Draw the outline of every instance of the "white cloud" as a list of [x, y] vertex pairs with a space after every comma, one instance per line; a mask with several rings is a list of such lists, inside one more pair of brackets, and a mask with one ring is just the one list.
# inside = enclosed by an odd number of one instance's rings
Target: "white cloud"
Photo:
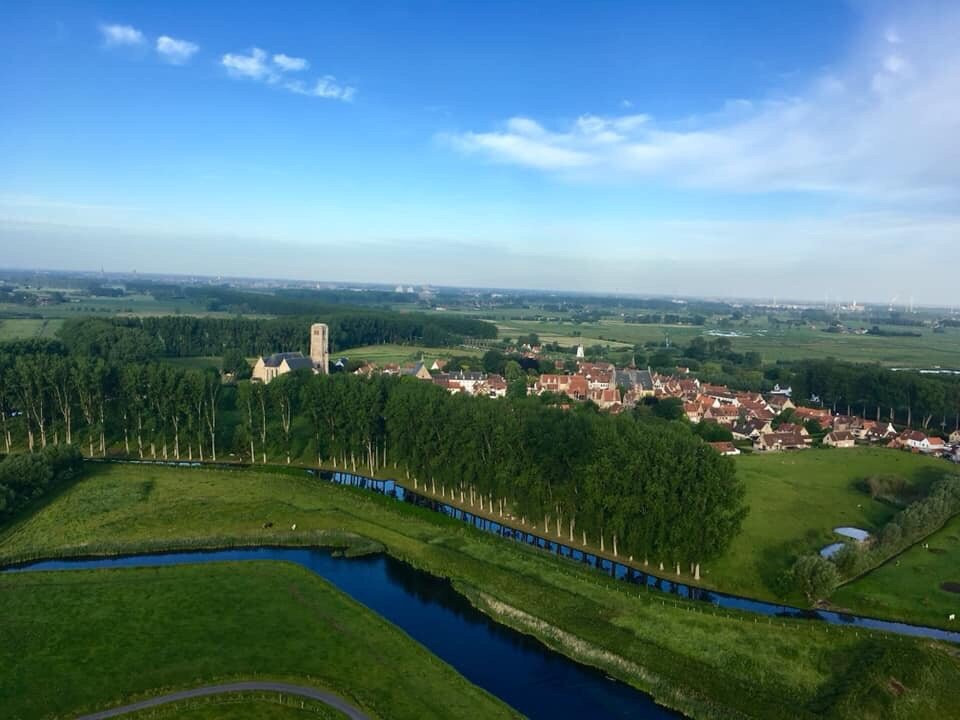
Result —
[[353, 87], [341, 84], [331, 75], [324, 76], [310, 83], [300, 79], [284, 81], [283, 72], [303, 70], [309, 67], [309, 63], [305, 59], [276, 54], [269, 58], [267, 51], [254, 47], [248, 55], [236, 54], [225, 54], [220, 62], [234, 77], [244, 77], [279, 86], [292, 93], [319, 98], [340, 100], [346, 102], [352, 101], [358, 91]]
[[906, 197], [960, 198], [960, 43], [960, 7], [949, 13], [910, 18], [895, 31], [876, 26], [845, 63], [816, 77], [799, 94], [734, 101], [714, 112], [674, 121], [656, 119], [640, 114], [612, 116], [583, 115], [575, 120], [549, 124], [523, 117], [508, 119], [500, 128], [440, 136], [459, 151], [498, 162], [526, 166], [581, 181], [609, 180], [659, 182], [676, 186], [752, 192], [785, 191], [830, 192], [861, 196], [884, 201], [901, 201]]
[[273, 63], [284, 71], [293, 72], [305, 70], [309, 67], [309, 63], [306, 59], [288, 56], [282, 53], [273, 55]]
[[156, 50], [161, 56], [166, 61], [173, 64], [185, 64], [200, 48], [197, 44], [184, 40], [180, 40], [164, 35], [157, 38], [156, 45]]
[[231, 75], [244, 77], [271, 82], [275, 82], [278, 76], [268, 63], [267, 54], [263, 49], [253, 47], [249, 55], [227, 53], [222, 56], [221, 63]]
[[128, 25], [112, 24], [101, 24], [100, 28], [105, 44], [109, 46], [134, 45], [141, 45], [144, 41], [144, 36], [142, 32], [133, 27]]

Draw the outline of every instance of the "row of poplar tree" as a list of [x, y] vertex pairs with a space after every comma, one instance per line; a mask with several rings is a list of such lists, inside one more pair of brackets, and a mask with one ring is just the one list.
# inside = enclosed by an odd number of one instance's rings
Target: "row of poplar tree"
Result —
[[613, 554], [689, 568], [696, 575], [699, 564], [720, 554], [738, 532], [746, 511], [732, 462], [718, 455], [683, 423], [600, 413], [592, 405], [549, 405], [539, 398], [497, 399], [452, 395], [430, 382], [386, 376], [314, 375], [310, 371], [286, 374], [265, 385], [247, 382], [223, 387], [219, 373], [160, 363], [108, 364], [102, 360], [66, 355], [37, 354], [0, 357], [0, 394], [4, 439], [8, 452], [20, 437], [28, 450], [59, 443], [77, 443], [91, 455], [113, 452], [144, 458], [215, 460], [227, 450], [246, 463], [297, 462], [395, 476], [411, 485], [541, 530], [567, 542], [596, 544]]

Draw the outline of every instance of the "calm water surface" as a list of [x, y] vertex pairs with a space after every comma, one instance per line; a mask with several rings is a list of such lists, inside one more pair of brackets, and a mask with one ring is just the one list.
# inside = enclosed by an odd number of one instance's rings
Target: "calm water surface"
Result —
[[650, 697], [594, 669], [575, 662], [545, 647], [538, 641], [495, 622], [476, 609], [447, 582], [384, 554], [354, 558], [335, 557], [325, 550], [285, 548], [258, 548], [250, 549], [157, 554], [110, 558], [39, 562], [14, 568], [10, 571], [56, 570], [153, 566], [218, 561], [259, 560], [286, 560], [310, 569], [402, 629], [469, 679], [532, 719], [561, 720], [568, 718], [637, 718], [650, 719], [683, 717], [656, 705]]

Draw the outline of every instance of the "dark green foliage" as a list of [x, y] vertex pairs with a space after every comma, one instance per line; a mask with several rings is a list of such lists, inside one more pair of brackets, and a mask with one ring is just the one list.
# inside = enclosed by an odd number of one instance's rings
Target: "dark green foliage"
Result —
[[730, 429], [713, 422], [706, 421], [702, 421], [693, 427], [694, 432], [706, 442], [728, 442], [733, 440], [733, 435]]
[[388, 376], [316, 375], [304, 371], [283, 375], [265, 386], [242, 381], [237, 388], [222, 388], [220, 374], [162, 363], [106, 363], [96, 358], [25, 355], [10, 363], [0, 357], [1, 387], [16, 391], [0, 398], [19, 413], [4, 412], [4, 430], [33, 450], [76, 436], [90, 455], [106, 455], [110, 445], [140, 458], [216, 460], [218, 445], [227, 447], [247, 462], [304, 459], [374, 473], [391, 463], [426, 485], [483, 499], [567, 539], [584, 537], [612, 551], [645, 556], [672, 563], [697, 563], [717, 557], [739, 530], [743, 517], [743, 489], [728, 458], [719, 457], [682, 423], [666, 421], [683, 409], [669, 399], [654, 406], [658, 416], [639, 422], [629, 415], [609, 416], [588, 402], [566, 410], [525, 394], [527, 377], [514, 361], [505, 363], [510, 398], [503, 400], [452, 395], [431, 383]]
[[682, 399], [670, 397], [661, 400], [653, 405], [653, 412], [655, 416], [668, 420], [679, 420], [685, 416]]
[[236, 380], [248, 379], [251, 375], [252, 369], [245, 355], [240, 351], [236, 349], [227, 349], [223, 355], [222, 366], [224, 372], [232, 374]]
[[810, 555], [799, 558], [792, 569], [792, 576], [795, 588], [804, 594], [811, 603], [827, 599], [839, 583], [840, 579], [836, 565], [829, 560], [818, 555]]
[[259, 319], [237, 318], [227, 319], [180, 316], [99, 319], [81, 318], [67, 320], [59, 332], [64, 344], [73, 353], [106, 358], [116, 361], [142, 360], [153, 357], [185, 357], [223, 354], [226, 350], [235, 350], [246, 356], [264, 355], [283, 350], [307, 352], [309, 348], [309, 327], [312, 322], [323, 321], [330, 326], [331, 351], [357, 346], [386, 343], [449, 346], [460, 344], [467, 338], [496, 338], [496, 327], [490, 323], [466, 318], [334, 307], [311, 317], [285, 317], [277, 319]]
[[877, 365], [857, 364], [830, 359], [820, 360], [804, 360], [789, 365], [790, 381], [796, 398], [819, 397], [824, 405], [839, 411], [860, 411], [868, 417], [891, 418], [911, 426], [920, 425], [925, 428], [946, 418], [954, 418], [960, 410], [960, 381], [956, 377], [928, 375], [910, 372], [895, 372]]
[[0, 463], [0, 520], [5, 520], [36, 499], [58, 486], [77, 476], [82, 471], [82, 457], [79, 451], [72, 446], [47, 447], [39, 453], [16, 454], [5, 457]]

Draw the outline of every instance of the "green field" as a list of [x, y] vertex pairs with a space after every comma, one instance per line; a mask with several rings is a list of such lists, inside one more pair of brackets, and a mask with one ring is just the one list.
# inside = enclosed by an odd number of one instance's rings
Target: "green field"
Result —
[[[800, 621], [766, 620], [735, 612], [715, 611], [616, 582], [585, 568], [485, 534], [450, 519], [365, 492], [327, 485], [302, 475], [247, 471], [188, 470], [139, 466], [99, 466], [36, 513], [10, 528], [0, 539], [0, 560], [37, 555], [62, 555], [258, 543], [345, 544], [351, 532], [382, 544], [391, 554], [453, 582], [456, 587], [487, 613], [653, 694], [662, 702], [699, 718], [757, 717], [762, 718], [904, 718], [950, 716], [957, 708], [955, 688], [960, 682], [960, 661], [936, 644]], [[59, 573], [71, 583], [90, 583], [107, 574]], [[297, 533], [261, 529], [265, 519], [284, 529], [297, 522]], [[67, 627], [59, 617], [54, 634], [85, 631]], [[19, 665], [3, 664], [6, 672], [20, 674]], [[181, 602], [193, 603], [192, 587]], [[215, 584], [221, 592], [234, 592], [225, 585]]]
[[25, 339], [40, 338], [46, 339], [53, 338], [64, 322], [59, 319], [11, 318], [1, 318], [0, 323], [0, 342], [4, 341]]
[[195, 357], [181, 357], [161, 358], [160, 361], [168, 364], [177, 366], [182, 368], [197, 369], [203, 370], [210, 369], [222, 370], [222, 357], [216, 356], [197, 356]]
[[[796, 452], [746, 455], [736, 458], [738, 473], [746, 485], [746, 502], [750, 509], [742, 531], [722, 558], [707, 567], [705, 579], [710, 585], [726, 591], [774, 600], [777, 575], [788, 569], [796, 556], [815, 553], [824, 546], [839, 539], [831, 531], [836, 526], [855, 526], [874, 533], [898, 511], [895, 506], [873, 499], [856, 485], [870, 475], [897, 475], [923, 487], [945, 473], [958, 472], [956, 467], [937, 459], [880, 448], [859, 448], [838, 450], [819, 449]], [[859, 612], [867, 612], [864, 606], [853, 604], [852, 608]], [[801, 597], [791, 597], [792, 602], [803, 602]]]
[[[922, 337], [882, 337], [865, 335], [835, 334], [805, 327], [776, 328], [768, 325], [765, 319], [758, 319], [744, 326], [735, 326], [731, 329], [741, 336], [730, 338], [733, 349], [738, 352], [758, 351], [766, 364], [786, 360], [832, 357], [854, 362], [877, 362], [884, 365], [925, 368], [933, 366], [957, 367], [960, 362], [960, 330], [953, 329], [943, 334], [935, 334], [928, 328], [919, 329]], [[695, 336], [707, 336], [711, 330], [728, 332], [708, 323], [704, 326], [635, 324], [616, 319], [604, 319], [597, 323], [581, 324], [559, 321], [545, 322], [505, 319], [495, 321], [502, 336], [513, 337], [536, 333], [543, 342], [557, 342], [562, 346], [572, 347], [582, 342], [587, 346], [599, 343], [613, 348], [650, 342], [662, 345], [668, 337], [671, 345], [683, 347]]]
[[443, 348], [409, 345], [382, 344], [377, 345], [358, 347], [337, 351], [331, 354], [331, 359], [346, 357], [353, 361], [362, 361], [373, 362], [380, 366], [390, 363], [401, 364], [423, 360], [429, 365], [436, 359], [454, 356], [478, 356], [483, 353], [475, 349], [463, 347]]
[[[211, 684], [222, 679], [276, 679], [333, 690], [374, 716], [388, 718], [502, 717], [516, 716], [505, 705], [476, 687], [399, 630], [306, 569], [277, 562], [244, 562], [157, 568], [96, 570], [2, 575], [0, 581], [4, 621], [0, 629], [0, 667], [7, 668], [0, 683], [0, 703], [7, 717], [37, 717], [102, 709], [166, 689]], [[45, 692], [55, 682], [57, 693]]]
[[948, 615], [955, 614], [960, 618], [960, 594], [942, 589], [941, 583], [955, 583], [960, 590], [960, 517], [956, 517], [927, 540], [927, 547], [920, 543], [862, 578], [840, 588], [833, 597], [833, 603], [841, 607], [856, 607], [862, 613], [903, 619], [911, 622], [944, 626], [960, 625], [957, 621], [948, 621]]

